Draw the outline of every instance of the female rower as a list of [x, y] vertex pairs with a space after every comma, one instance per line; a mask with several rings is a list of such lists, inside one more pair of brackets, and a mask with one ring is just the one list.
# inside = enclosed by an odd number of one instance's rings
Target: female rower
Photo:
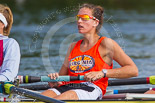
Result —
[[9, 38], [10, 31], [12, 27], [13, 20], [13, 16], [11, 11], [9, 7], [4, 5], [0, 4], [0, 81], [14, 81], [14, 79], [17, 75], [20, 61], [20, 50], [19, 45], [16, 40], [12, 39], [14, 38]]
[[[79, 32], [83, 35], [83, 39], [76, 42], [72, 43], [69, 49], [65, 58], [64, 64], [63, 64], [59, 73], [52, 73], [48, 75], [51, 79], [55, 79], [56, 78], [60, 75], [66, 75], [73, 76], [84, 75], [84, 77], [85, 81], [62, 82], [50, 83], [49, 84], [52, 88], [43, 92], [42, 94], [56, 99], [63, 100], [92, 100], [101, 99], [104, 94], [106, 93], [106, 89], [108, 85], [108, 78], [125, 78], [134, 77], [138, 75], [138, 70], [135, 64], [131, 59], [130, 57], [125, 54], [125, 53], [117, 43], [113, 40], [109, 38], [105, 37], [100, 37], [98, 34], [101, 27], [103, 23], [103, 11], [104, 11], [102, 7], [93, 5], [94, 4], [83, 4], [80, 8], [78, 13], [77, 16], [77, 24]], [[120, 68], [112, 69], [113, 65], [112, 61], [115, 60], [121, 66]]]

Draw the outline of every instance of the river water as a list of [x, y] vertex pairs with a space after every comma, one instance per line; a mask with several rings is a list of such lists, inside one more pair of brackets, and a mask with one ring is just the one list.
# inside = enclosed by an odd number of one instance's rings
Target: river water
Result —
[[[78, 32], [76, 24], [75, 15], [77, 14], [78, 6], [84, 2], [70, 1], [72, 0], [66, 1], [67, 0], [62, 1], [62, 4], [55, 0], [50, 1], [44, 0], [37, 1], [21, 0], [8, 1], [2, 0], [3, 5], [5, 3], [10, 6], [14, 15], [14, 22], [10, 37], [15, 38], [18, 42], [20, 46], [21, 52], [21, 60], [19, 72], [19, 75], [30, 75], [34, 76], [45, 75], [52, 72], [58, 72], [63, 62], [68, 47], [71, 42], [79, 40], [81, 36]], [[126, 53], [130, 56], [137, 66], [139, 70], [139, 77], [143, 77], [150, 76], [155, 74], [155, 8], [153, 4], [155, 4], [153, 0], [148, 1], [142, 0], [141, 2], [129, 0], [124, 1], [118, 0], [119, 1], [109, 0], [105, 0], [105, 4], [102, 0], [98, 0], [94, 1], [91, 1], [91, 3], [99, 4], [105, 8], [104, 17], [104, 23], [100, 35], [109, 37], [116, 41], [123, 49]], [[114, 69], [120, 66], [114, 61]], [[130, 89], [130, 86], [126, 87]]]

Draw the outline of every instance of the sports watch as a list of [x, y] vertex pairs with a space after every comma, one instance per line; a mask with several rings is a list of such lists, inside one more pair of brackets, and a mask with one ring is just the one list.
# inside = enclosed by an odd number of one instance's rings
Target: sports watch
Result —
[[102, 78], [105, 78], [106, 77], [107, 69], [102, 69], [103, 74], [104, 72], [104, 77]]

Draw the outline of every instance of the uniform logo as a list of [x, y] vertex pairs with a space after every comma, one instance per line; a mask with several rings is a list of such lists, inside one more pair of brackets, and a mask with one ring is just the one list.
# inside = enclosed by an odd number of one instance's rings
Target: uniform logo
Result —
[[89, 70], [94, 67], [95, 62], [93, 58], [91, 56], [87, 55], [80, 55], [82, 56], [78, 56], [72, 59], [71, 60], [69, 64], [70, 71], [76, 73], [82, 73]]

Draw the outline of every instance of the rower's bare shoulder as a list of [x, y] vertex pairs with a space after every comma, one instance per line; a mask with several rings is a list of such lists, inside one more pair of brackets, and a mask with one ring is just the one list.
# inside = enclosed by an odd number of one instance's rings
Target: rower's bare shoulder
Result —
[[77, 42], [72, 42], [74, 43], [71, 43], [70, 47], [71, 51], [75, 46]]
[[68, 49], [67, 55], [68, 53], [69, 55], [75, 46], [77, 42], [72, 42], [74, 43], [71, 43]]
[[102, 40], [101, 45], [103, 48], [112, 49], [114, 48], [112, 47], [114, 47], [116, 42], [112, 39], [111, 38], [107, 38], [106, 36], [106, 38]]

